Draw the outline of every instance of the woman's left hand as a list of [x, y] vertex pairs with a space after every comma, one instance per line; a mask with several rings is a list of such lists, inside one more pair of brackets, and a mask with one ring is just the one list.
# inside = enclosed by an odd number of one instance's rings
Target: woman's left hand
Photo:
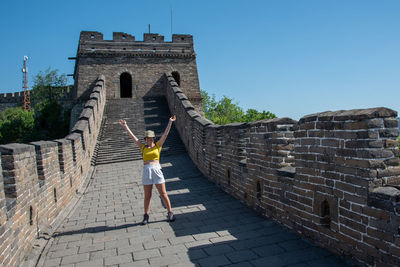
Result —
[[170, 117], [169, 121], [170, 119], [170, 122], [174, 122], [176, 119], [176, 115], [172, 115], [174, 116]]

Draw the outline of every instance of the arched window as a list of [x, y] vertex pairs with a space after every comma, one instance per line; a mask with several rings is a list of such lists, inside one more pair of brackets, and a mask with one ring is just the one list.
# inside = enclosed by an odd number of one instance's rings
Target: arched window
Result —
[[180, 74], [176, 71], [175, 71], [171, 73], [173, 77], [178, 85], [179, 87], [180, 85]]
[[132, 78], [130, 74], [126, 72], [125, 72], [121, 74], [120, 79], [120, 97], [123, 98], [132, 98]]

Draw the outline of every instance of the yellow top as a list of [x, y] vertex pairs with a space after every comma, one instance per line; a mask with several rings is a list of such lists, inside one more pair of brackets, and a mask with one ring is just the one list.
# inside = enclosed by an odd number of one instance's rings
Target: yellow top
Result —
[[159, 160], [160, 158], [161, 147], [159, 146], [159, 142], [156, 142], [155, 146], [151, 148], [147, 148], [146, 145], [143, 144], [141, 150], [141, 151], [143, 155], [143, 159], [144, 161], [155, 160]]

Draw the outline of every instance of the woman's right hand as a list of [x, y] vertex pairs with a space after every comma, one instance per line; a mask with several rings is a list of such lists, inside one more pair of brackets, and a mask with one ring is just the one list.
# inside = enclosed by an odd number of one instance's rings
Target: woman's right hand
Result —
[[127, 125], [126, 121], [122, 119], [119, 120], [120, 125], [126, 127]]

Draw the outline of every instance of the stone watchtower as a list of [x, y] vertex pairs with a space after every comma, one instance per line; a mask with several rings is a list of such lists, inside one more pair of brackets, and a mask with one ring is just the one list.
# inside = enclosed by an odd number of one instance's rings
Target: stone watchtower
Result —
[[136, 41], [134, 36], [125, 33], [113, 32], [113, 40], [103, 40], [103, 34], [98, 32], [81, 31], [74, 73], [76, 99], [84, 100], [88, 97], [99, 76], [104, 74], [107, 91], [107, 99], [154, 97], [165, 96], [165, 84], [164, 73], [171, 73], [182, 90], [196, 107], [200, 107], [201, 99], [195, 54], [193, 43], [193, 36], [189, 35], [176, 34], [172, 35], [172, 42], [165, 42], [163, 35], [149, 33], [144, 35], [144, 41]]

